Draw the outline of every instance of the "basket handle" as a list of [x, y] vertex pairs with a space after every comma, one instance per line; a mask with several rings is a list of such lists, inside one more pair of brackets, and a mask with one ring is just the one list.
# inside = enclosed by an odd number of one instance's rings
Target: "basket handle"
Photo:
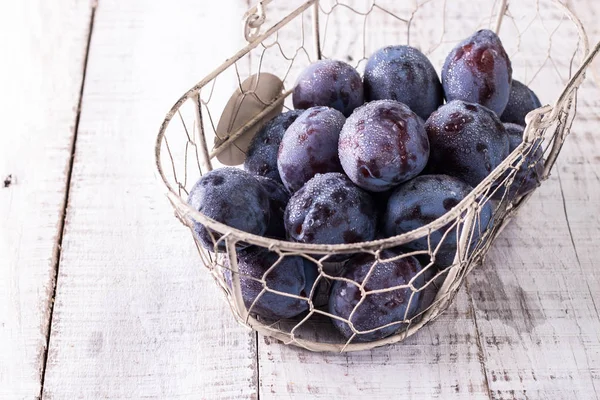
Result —
[[[569, 80], [564, 89], [555, 103], [550, 113], [541, 116], [540, 126], [543, 127], [551, 124], [557, 119], [558, 115], [562, 110], [562, 107], [556, 107], [556, 105], [561, 104], [572, 95], [573, 90], [579, 86], [585, 77], [585, 71], [600, 51], [600, 41], [596, 43], [592, 49], [590, 50], [587, 34], [581, 22], [573, 13], [568, 6], [558, 0], [554, 0], [555, 4], [564, 11], [571, 21], [576, 25], [579, 32], [579, 36], [583, 43], [583, 51], [585, 56], [579, 67]], [[533, 111], [526, 116], [526, 123], [529, 124], [529, 122], [545, 111], [538, 109], [540, 112]]]
[[549, 105], [541, 107], [532, 111], [526, 115], [525, 120], [527, 127], [533, 120], [538, 120], [537, 125], [540, 128], [544, 128], [551, 125], [558, 117], [558, 114], [564, 109], [560, 107], [555, 106], [564, 103], [568, 97], [572, 95], [574, 89], [580, 86], [580, 85], [585, 78], [585, 74], [588, 67], [594, 60], [596, 56], [600, 53], [600, 41], [598, 41], [585, 57], [577, 70], [568, 81], [564, 89], [553, 106]]
[[508, 0], [502, 0], [498, 10], [497, 19], [496, 17], [494, 32], [498, 35], [503, 21], [503, 18], [506, 12], [508, 5]]
[[265, 6], [273, 0], [259, 0], [257, 4], [246, 12], [243, 17], [244, 27], [244, 36], [247, 42], [251, 42], [257, 37], [260, 31], [260, 28], [265, 21], [266, 17]]
[[598, 41], [587, 55], [574, 75], [572, 76], [558, 100], [557, 103], [562, 102], [571, 92], [574, 88], [579, 86], [585, 77], [585, 73], [587, 68], [593, 61], [600, 51], [600, 41]]

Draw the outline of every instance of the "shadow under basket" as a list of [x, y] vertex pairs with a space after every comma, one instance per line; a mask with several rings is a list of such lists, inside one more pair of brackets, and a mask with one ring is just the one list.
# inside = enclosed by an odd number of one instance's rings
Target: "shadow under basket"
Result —
[[[194, 236], [201, 260], [224, 293], [235, 317], [242, 324], [282, 342], [315, 351], [358, 351], [402, 341], [436, 318], [448, 308], [470, 270], [482, 263], [492, 243], [514, 214], [530, 197], [531, 193], [519, 198], [508, 196], [509, 188], [519, 184], [516, 173], [529, 153], [541, 151], [544, 155], [535, 161], [544, 167], [539, 184], [549, 176], [576, 114], [577, 90], [584, 77], [586, 69], [599, 50], [598, 44], [591, 50], [581, 23], [563, 4], [554, 0], [496, 1], [434, 0], [402, 3], [394, 0], [319, 0], [301, 1], [263, 0], [244, 15], [243, 36], [248, 44], [182, 96], [169, 111], [160, 128], [156, 143], [156, 161], [159, 174], [178, 219], [193, 231], [196, 222], [212, 231], [215, 246], [212, 252], [203, 247]], [[513, 78], [529, 85], [546, 105], [527, 114], [523, 142], [464, 199], [443, 216], [423, 227], [401, 235], [374, 241], [343, 245], [311, 245], [271, 239], [243, 232], [211, 219], [188, 205], [187, 196], [196, 180], [216, 166], [242, 164], [249, 141], [265, 122], [285, 109], [291, 109], [291, 94], [298, 74], [313, 61], [326, 58], [343, 60], [353, 65], [362, 74], [369, 54], [384, 46], [406, 44], [417, 47], [438, 67], [456, 44], [480, 28], [490, 28], [498, 33], [513, 64]], [[288, 257], [299, 257], [317, 266], [316, 282], [311, 291], [293, 298], [306, 303], [306, 311], [291, 319], [271, 320], [257, 316], [253, 311], [257, 304], [244, 304], [241, 287], [251, 281], [263, 295], [295, 297], [268, 287], [268, 276]], [[354, 327], [352, 313], [346, 320], [328, 313], [328, 294], [335, 281], [343, 281], [360, 295], [359, 306], [369, 296], [397, 293], [408, 303], [404, 317], [367, 331]], [[417, 276], [394, 287], [372, 290], [363, 282], [349, 282], [340, 276], [346, 266], [338, 260], [361, 254], [372, 261], [371, 270], [390, 261], [388, 249], [404, 248], [416, 240], [428, 243], [427, 250], [403, 252], [398, 258], [417, 258], [423, 267]], [[272, 263], [262, 277], [241, 276], [239, 272], [239, 249], [242, 243], [260, 247], [273, 252]], [[444, 245], [451, 241], [457, 249], [450, 259], [441, 263]], [[362, 337], [381, 329], [394, 333], [371, 341], [360, 341]], [[348, 326], [352, 333], [349, 338], [341, 335], [332, 323], [332, 318]], [[482, 223], [482, 209], [493, 209], [490, 223]], [[261, 80], [271, 80], [269, 85], [260, 85]]]

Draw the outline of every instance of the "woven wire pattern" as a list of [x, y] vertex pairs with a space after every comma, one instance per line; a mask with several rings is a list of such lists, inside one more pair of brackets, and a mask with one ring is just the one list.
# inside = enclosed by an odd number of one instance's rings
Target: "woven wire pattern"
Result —
[[[390, 0], [330, 0], [290, 1], [273, 0], [265, 3], [266, 21], [254, 31], [254, 38], [246, 48], [186, 93], [175, 105], [165, 120], [158, 138], [156, 151], [158, 171], [169, 190], [169, 198], [180, 221], [193, 230], [193, 222], [201, 222], [213, 234], [214, 249], [204, 249], [194, 236], [202, 262], [212, 274], [225, 295], [237, 320], [243, 324], [286, 343], [317, 351], [343, 351], [362, 350], [403, 340], [447, 309], [469, 271], [483, 262], [488, 248], [510, 218], [530, 197], [508, 198], [509, 186], [522, 184], [514, 177], [528, 155], [541, 148], [544, 156], [534, 162], [544, 164], [543, 181], [548, 176], [569, 130], [576, 112], [576, 84], [568, 92], [565, 87], [578, 68], [587, 50], [587, 39], [569, 11], [553, 0], [532, 0], [509, 3], [504, 9], [500, 0], [479, 1], [449, 0], [400, 1]], [[252, 123], [229, 126], [225, 135], [219, 132], [219, 118], [234, 90], [266, 107], [264, 115], [291, 107], [290, 93], [299, 72], [319, 57], [345, 60], [363, 72], [366, 59], [377, 49], [389, 44], [409, 44], [424, 52], [439, 72], [445, 57], [456, 44], [480, 28], [497, 29], [499, 13], [503, 16], [499, 34], [512, 61], [514, 78], [532, 87], [546, 106], [530, 114], [523, 143], [468, 196], [448, 213], [425, 227], [396, 237], [349, 245], [307, 245], [258, 237], [223, 225], [188, 207], [186, 201], [190, 189], [202, 174], [221, 165], [215, 158], [224, 151], [244, 153], [234, 140], [252, 127]], [[352, 323], [354, 313], [368, 297], [396, 293], [411, 305], [416, 302], [417, 311], [385, 325], [360, 331]], [[285, 258], [299, 256], [316, 264], [319, 273], [312, 291], [304, 296], [296, 296], [269, 288], [267, 281]], [[264, 319], [252, 312], [258, 301], [245, 305], [240, 290], [253, 282], [260, 286], [260, 297], [267, 293], [295, 298], [308, 304], [308, 310], [296, 318], [276, 321]], [[421, 261], [422, 269], [417, 276], [401, 285], [369, 289], [369, 278], [377, 268], [397, 259], [414, 256]], [[276, 253], [276, 261], [266, 268], [262, 276], [249, 276], [238, 273], [238, 245], [241, 241]], [[362, 296], [347, 319], [334, 316], [327, 311], [327, 294], [334, 281], [344, 281], [357, 288]], [[358, 283], [342, 277], [343, 264], [334, 260], [341, 254], [366, 254], [373, 261], [364, 279]], [[282, 94], [275, 100], [261, 98], [251, 77], [260, 72], [279, 76], [284, 84]], [[408, 251], [390, 260], [384, 258], [385, 251], [419, 239], [425, 237], [429, 248], [418, 251]], [[451, 239], [458, 243], [453, 265], [441, 268], [435, 264], [440, 248]], [[393, 335], [373, 342], [356, 342], [354, 337], [392, 326], [397, 328]], [[330, 318], [342, 319], [354, 333], [350, 338], [343, 337], [331, 326]], [[486, 226], [481, 222], [481, 210], [488, 202], [494, 208], [492, 222]], [[439, 246], [432, 246], [431, 234], [442, 234]], [[497, 190], [503, 193], [500, 200], [491, 200]]]

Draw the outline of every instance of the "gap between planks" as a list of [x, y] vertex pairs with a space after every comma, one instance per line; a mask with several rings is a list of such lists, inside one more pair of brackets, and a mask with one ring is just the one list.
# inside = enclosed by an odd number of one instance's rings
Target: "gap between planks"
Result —
[[[104, 398], [121, 399], [154, 398], [158, 399], [185, 398], [256, 398], [255, 336], [235, 322], [212, 279], [203, 269], [189, 234], [174, 217], [154, 174], [154, 133], [175, 98], [241, 46], [238, 35], [220, 35], [218, 40], [197, 40], [210, 31], [234, 32], [239, 26], [237, 18], [230, 23], [232, 8], [242, 14], [247, 7], [236, 0], [226, 0], [227, 6], [199, 7], [196, 0], [181, 1], [176, 8], [164, 2], [135, 1], [124, 3], [113, 0], [103, 0], [96, 11], [84, 95], [62, 250], [43, 395], [44, 399]], [[183, 35], [175, 26], [187, 26], [191, 33]]]
[[58, 237], [53, 256], [53, 261], [52, 270], [54, 277], [52, 284], [52, 293], [49, 306], [48, 328], [45, 334], [46, 339], [41, 370], [40, 392], [37, 398], [42, 400], [44, 391], [44, 387], [50, 340], [52, 329], [52, 323], [61, 255], [65, 226], [67, 215], [67, 209], [69, 202], [69, 198], [77, 141], [82, 105], [83, 95], [85, 87], [86, 74], [93, 31], [96, 9], [98, 5], [98, 0], [90, 2], [91, 12], [88, 27], [87, 38], [84, 57], [82, 75], [77, 106], [74, 131], [70, 149], [70, 154], [68, 162], [66, 183], [64, 200], [61, 209], [61, 214], [59, 221]]
[[[486, 355], [482, 340], [482, 335], [478, 326], [473, 298], [465, 281], [466, 305], [470, 311], [474, 332], [478, 361], [482, 376], [481, 380], [482, 390], [479, 394], [485, 399], [494, 400], [489, 382], [488, 372], [486, 366]], [[263, 398], [274, 398], [278, 396], [273, 392], [268, 394], [268, 382], [270, 378], [269, 357], [269, 345], [259, 339], [258, 333], [256, 336], [256, 379], [257, 395], [258, 399]], [[285, 7], [283, 2], [275, 1], [268, 6], [268, 15], [275, 15], [288, 11], [289, 6]], [[327, 353], [314, 353], [300, 348], [290, 351], [305, 353], [308, 359], [314, 357], [319, 360], [325, 359]], [[334, 353], [334, 356], [343, 356], [347, 359], [360, 359], [366, 355], [355, 353]], [[380, 349], [371, 350], [363, 354], [370, 353], [372, 360], [373, 354], [383, 353], [390, 350]], [[291, 369], [290, 365], [286, 365], [285, 360], [279, 360], [279, 367], [283, 369]], [[264, 375], [266, 383], [264, 387], [260, 379], [262, 368], [265, 368]], [[246, 4], [250, 7], [256, 4], [256, 0], [246, 0]], [[280, 37], [290, 33], [284, 29], [278, 32]], [[394, 351], [399, 354], [403, 352], [402, 346]], [[286, 353], [286, 349], [280, 349], [280, 353]], [[296, 378], [302, 383], [302, 377]], [[362, 0], [354, 0], [359, 4]], [[312, 398], [313, 393], [308, 389]], [[394, 26], [393, 29], [398, 29], [398, 26]], [[279, 346], [286, 346], [282, 344], [276, 344]], [[261, 365], [261, 353], [263, 360]], [[289, 392], [288, 395], [295, 396]], [[304, 395], [309, 396], [305, 392]]]
[[[583, 267], [582, 267], [577, 248], [572, 231], [568, 215], [566, 199], [564, 193], [563, 185], [561, 177], [559, 165], [556, 169], [560, 191], [562, 203], [563, 205], [564, 215], [568, 231], [571, 242], [575, 256], [579, 269], [584, 273]], [[600, 321], [600, 315], [595, 301], [594, 296], [589, 284], [586, 279], [586, 287], [589, 293], [591, 302], [593, 306], [597, 316]], [[590, 375], [592, 387], [595, 395], [598, 399], [598, 394], [596, 386], [594, 382], [594, 377], [592, 372], [590, 369]], [[586, 355], [586, 360], [588, 363], [588, 369], [589, 367], [589, 360]]]
[[[256, 400], [260, 400], [261, 396], [260, 371], [260, 362], [259, 333], [254, 331], [255, 334], [253, 335], [255, 343], [255, 378], [256, 396]], [[246, 5], [248, 10], [255, 4], [254, 0], [246, 0]], [[248, 67], [251, 71], [252, 63], [252, 52], [250, 52], [248, 56]]]
[[471, 293], [470, 286], [467, 278], [464, 282], [466, 294], [469, 302], [469, 307], [472, 315], [474, 326], [475, 333], [476, 337], [476, 343], [478, 351], [478, 357], [481, 368], [481, 370], [484, 380], [484, 385], [488, 396], [490, 400], [493, 400], [492, 392], [490, 388], [488, 375], [486, 365], [486, 359], [484, 350], [483, 345], [481, 339], [481, 335], [478, 324], [477, 319], [473, 297]]

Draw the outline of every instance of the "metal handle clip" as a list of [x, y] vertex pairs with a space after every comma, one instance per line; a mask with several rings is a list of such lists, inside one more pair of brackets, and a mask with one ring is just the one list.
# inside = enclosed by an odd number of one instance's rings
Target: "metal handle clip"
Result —
[[244, 21], [244, 35], [245, 39], [249, 42], [253, 41], [258, 35], [260, 31], [260, 28], [265, 21], [266, 17], [265, 10], [265, 5], [271, 1], [269, 0], [260, 0], [257, 5], [246, 12], [243, 19]]

